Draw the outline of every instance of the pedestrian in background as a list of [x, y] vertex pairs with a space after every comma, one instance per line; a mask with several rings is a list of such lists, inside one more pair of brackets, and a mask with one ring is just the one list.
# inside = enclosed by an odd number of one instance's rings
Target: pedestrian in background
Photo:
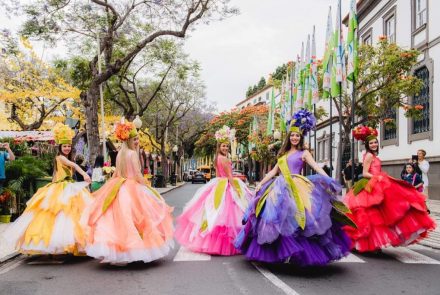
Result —
[[346, 185], [346, 188], [349, 189], [352, 187], [353, 183], [352, 163], [352, 162], [351, 158], [347, 163], [346, 166], [346, 167], [342, 172], [344, 181]]
[[[75, 157], [74, 161], [83, 171], [87, 171], [87, 169], [85, 165], [84, 166], [85, 158], [82, 154], [77, 154]], [[75, 181], [80, 182], [84, 181], [84, 177], [83, 176], [80, 172], [76, 171], [75, 170], [74, 179]]]
[[15, 160], [15, 156], [11, 149], [10, 148], [9, 143], [5, 142], [7, 143], [0, 143], [0, 189], [3, 188], [6, 179], [5, 170], [5, 165], [6, 161], [11, 161]]
[[421, 170], [421, 174], [423, 182], [423, 191], [426, 196], [427, 200], [429, 197], [428, 189], [429, 183], [428, 178], [428, 174], [430, 166], [428, 161], [425, 159], [426, 155], [426, 151], [420, 148], [417, 152], [417, 157], [418, 157], [417, 161], [419, 169]]
[[416, 172], [415, 169], [414, 165], [410, 163], [407, 163], [405, 168], [405, 172], [407, 172], [403, 175], [402, 179], [414, 186], [419, 192], [423, 192], [423, 181], [421, 175]]
[[92, 176], [91, 192], [97, 191], [105, 182], [105, 178], [106, 179], [103, 172], [104, 162], [104, 158], [102, 155], [98, 155], [95, 160], [94, 169], [93, 167]]

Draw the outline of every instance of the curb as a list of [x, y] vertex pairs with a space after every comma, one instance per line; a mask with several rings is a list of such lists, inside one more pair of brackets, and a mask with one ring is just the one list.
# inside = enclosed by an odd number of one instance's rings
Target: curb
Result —
[[183, 182], [182, 184], [171, 187], [165, 192], [159, 193], [162, 195], [167, 194], [167, 193], [183, 186], [186, 185], [186, 182]]
[[5, 256], [1, 258], [0, 259], [0, 265], [4, 264], [11, 260], [12, 260], [18, 256], [22, 255], [17, 251], [14, 252]]

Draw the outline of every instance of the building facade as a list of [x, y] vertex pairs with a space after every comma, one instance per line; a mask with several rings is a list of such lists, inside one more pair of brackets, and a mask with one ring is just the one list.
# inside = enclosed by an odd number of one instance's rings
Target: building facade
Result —
[[[240, 110], [248, 106], [255, 105], [263, 104], [267, 104], [270, 102], [273, 86], [271, 85], [266, 85], [266, 86], [251, 96], [247, 97], [247, 98], [242, 100], [238, 103], [237, 103], [235, 107]], [[278, 94], [278, 92], [276, 89], [276, 94]]]
[[[433, 79], [440, 76], [440, 1], [432, 0], [361, 0], [357, 2], [360, 42], [372, 45], [376, 43], [380, 36], [386, 36], [389, 41], [395, 43], [404, 48], [414, 48], [421, 52], [417, 63], [413, 70], [414, 75], [423, 80], [424, 85], [418, 95], [407, 98], [410, 104], [418, 104], [424, 106], [422, 119], [414, 119], [406, 118], [402, 109], [390, 110], [390, 116], [396, 123], [396, 128], [380, 128], [380, 142], [381, 148], [380, 155], [383, 165], [383, 169], [395, 177], [399, 177], [404, 163], [421, 148], [427, 152], [427, 159], [430, 163], [429, 178], [429, 197], [433, 199], [440, 199], [440, 116], [434, 114], [440, 114], [440, 81]], [[317, 159], [321, 162], [329, 160], [328, 151], [329, 120], [320, 123], [317, 135]], [[334, 152], [333, 165], [337, 167], [336, 150], [339, 139], [339, 129], [337, 120], [333, 123], [334, 139], [333, 146]], [[337, 110], [333, 112], [337, 117]], [[361, 157], [360, 151], [357, 157]]]

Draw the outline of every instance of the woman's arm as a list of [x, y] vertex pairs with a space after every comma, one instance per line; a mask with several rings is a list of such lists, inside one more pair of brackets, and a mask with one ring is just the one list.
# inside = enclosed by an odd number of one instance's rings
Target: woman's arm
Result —
[[148, 185], [147, 181], [142, 175], [140, 171], [141, 170], [139, 158], [137, 152], [132, 152], [130, 155], [130, 159], [132, 162], [132, 164], [136, 172], [135, 179], [138, 183], [145, 185]]
[[257, 193], [265, 183], [274, 177], [279, 173], [279, 168], [277, 163], [274, 168], [266, 174], [266, 175], [256, 187], [255, 190]]
[[308, 150], [304, 150], [303, 155], [303, 160], [314, 170], [321, 175], [326, 176], [328, 177], [327, 173], [320, 167], [319, 166], [313, 158], [313, 157], [309, 151]]
[[369, 169], [374, 158], [374, 157], [371, 153], [367, 153], [363, 162], [363, 171], [362, 173], [364, 178], [372, 178], [373, 176], [373, 174], [369, 173]]
[[72, 167], [76, 171], [83, 176], [84, 180], [85, 181], [90, 183], [91, 182], [91, 178], [90, 177], [80, 166], [73, 162], [67, 159], [65, 156], [62, 155], [58, 156], [58, 157], [63, 164], [69, 167]]

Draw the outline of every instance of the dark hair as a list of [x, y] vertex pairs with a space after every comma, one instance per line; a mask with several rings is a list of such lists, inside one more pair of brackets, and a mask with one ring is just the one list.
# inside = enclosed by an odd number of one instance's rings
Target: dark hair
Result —
[[365, 148], [366, 152], [369, 152], [375, 155], [378, 155], [379, 153], [379, 145], [376, 151], [372, 151], [369, 146], [369, 142], [372, 140], [377, 140], [378, 142], [378, 139], [377, 138], [373, 138], [369, 140], [366, 140], [365, 143]]
[[[292, 133], [290, 130], [287, 134], [285, 139], [277, 155], [277, 157], [281, 157], [288, 152], [291, 148], [291, 146], [290, 137]], [[303, 151], [304, 149], [304, 137], [300, 132], [300, 140], [297, 147], [297, 150]]]
[[104, 157], [102, 155], [98, 155], [95, 160], [94, 167], [95, 168], [100, 168], [104, 166]]
[[[64, 144], [59, 144], [58, 147], [56, 156], [60, 156], [61, 155], [65, 156], [68, 160], [72, 161], [73, 149], [72, 147], [71, 150], [68, 155], [64, 155], [62, 152], [62, 145]], [[53, 163], [54, 170], [55, 172], [57, 171], [57, 167], [56, 158], [55, 156]]]
[[217, 164], [218, 154], [220, 153], [220, 149], [221, 145], [222, 144], [224, 143], [229, 145], [229, 143], [225, 142], [217, 142], [216, 147], [216, 151], [214, 159], [214, 166], [216, 170], [217, 168]]

